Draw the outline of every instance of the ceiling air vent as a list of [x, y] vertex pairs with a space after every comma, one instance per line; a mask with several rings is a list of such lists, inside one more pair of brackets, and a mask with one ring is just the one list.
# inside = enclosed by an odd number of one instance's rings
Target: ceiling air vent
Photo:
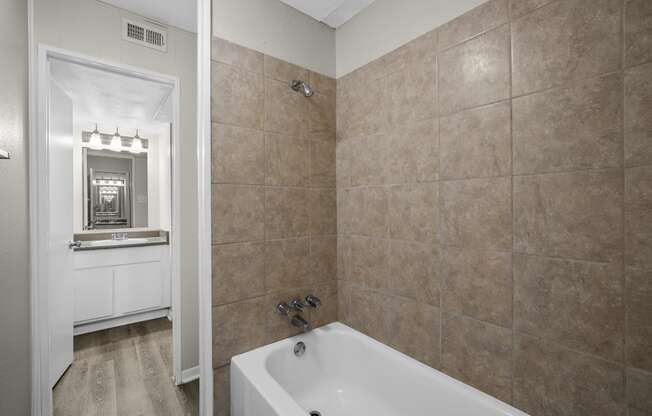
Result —
[[123, 19], [122, 32], [122, 36], [123, 40], [129, 41], [140, 45], [158, 50], [163, 52], [167, 52], [167, 32], [160, 28], [145, 23], [132, 21], [127, 19]]

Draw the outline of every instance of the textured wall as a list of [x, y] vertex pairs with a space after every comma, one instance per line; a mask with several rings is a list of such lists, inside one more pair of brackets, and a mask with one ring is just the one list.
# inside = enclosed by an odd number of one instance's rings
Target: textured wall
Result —
[[338, 292], [339, 319], [416, 358], [534, 415], [652, 415], [652, 130], [652, 3], [648, 0], [492, 0], [338, 80], [337, 95]]
[[[215, 371], [216, 414], [228, 415], [228, 365], [231, 357], [257, 347], [296, 334], [286, 318], [274, 313], [274, 306], [279, 302], [313, 293], [323, 300], [323, 308], [304, 313], [315, 327], [335, 320], [337, 312], [336, 283], [337, 256], [335, 170], [335, 80], [215, 37], [213, 47], [212, 77], [213, 243], [213, 364]], [[308, 80], [315, 90], [314, 96], [307, 98], [289, 89], [289, 82], [294, 79]]]
[[10, 152], [11, 160], [0, 160], [0, 238], [0, 375], [0, 415], [28, 416], [30, 410], [30, 323], [29, 268], [28, 189], [27, 144], [28, 140], [27, 77], [27, 37], [28, 33], [27, 2], [20, 0], [1, 0], [0, 5], [0, 88], [0, 148]]

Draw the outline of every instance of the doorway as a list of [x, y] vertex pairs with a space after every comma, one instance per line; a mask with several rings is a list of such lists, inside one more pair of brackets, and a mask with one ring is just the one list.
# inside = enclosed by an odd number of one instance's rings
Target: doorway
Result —
[[[179, 97], [179, 80], [175, 77], [114, 63], [41, 44], [38, 49], [37, 112], [37, 132], [31, 151], [34, 157], [34, 189], [31, 215], [34, 297], [32, 304], [34, 345], [37, 349], [40, 407], [43, 414], [53, 414], [53, 386], [68, 395], [67, 380], [77, 379], [74, 364], [89, 365], [84, 355], [89, 344], [100, 345], [103, 352], [111, 351], [107, 339], [113, 345], [132, 337], [134, 347], [152, 346], [153, 339], [158, 339], [160, 354], [155, 361], [173, 377], [160, 377], [172, 383], [169, 389], [196, 378], [183, 372], [181, 366], [180, 222]], [[141, 356], [153, 357], [145, 350], [140, 350]], [[102, 357], [96, 371], [103, 371]]]

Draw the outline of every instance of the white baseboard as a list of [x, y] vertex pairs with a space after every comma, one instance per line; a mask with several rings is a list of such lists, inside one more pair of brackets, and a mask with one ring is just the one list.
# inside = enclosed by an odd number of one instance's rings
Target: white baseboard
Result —
[[182, 370], [181, 381], [180, 385], [181, 384], [189, 383], [190, 382], [196, 380], [200, 378], [200, 366], [196, 366], [188, 369]]
[[79, 335], [111, 328], [130, 324], [139, 322], [168, 316], [169, 310], [167, 307], [166, 309], [162, 309], [135, 314], [93, 322], [78, 325], [74, 327], [73, 335]]

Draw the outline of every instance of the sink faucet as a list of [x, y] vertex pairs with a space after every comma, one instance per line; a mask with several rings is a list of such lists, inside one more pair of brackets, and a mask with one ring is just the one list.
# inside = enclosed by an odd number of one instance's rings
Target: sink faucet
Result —
[[310, 324], [300, 315], [299, 314], [295, 314], [292, 318], [291, 320], [291, 324], [295, 327], [299, 328], [304, 334], [312, 329]]

